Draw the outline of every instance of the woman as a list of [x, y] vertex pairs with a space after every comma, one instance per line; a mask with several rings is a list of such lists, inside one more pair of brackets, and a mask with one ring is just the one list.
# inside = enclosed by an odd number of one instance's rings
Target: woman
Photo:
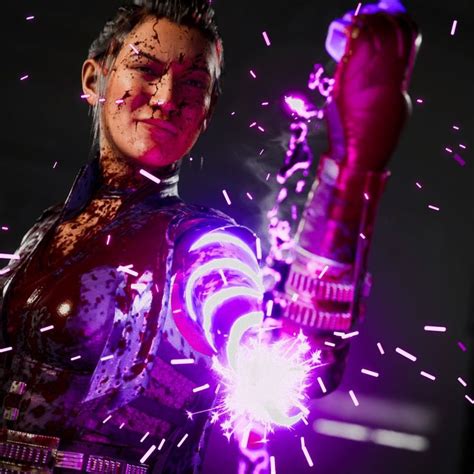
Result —
[[[96, 155], [81, 170], [65, 202], [47, 209], [23, 239], [16, 258], [2, 272], [2, 330], [0, 347], [3, 408], [2, 448], [0, 466], [13, 472], [60, 472], [64, 469], [88, 472], [195, 472], [200, 466], [205, 441], [207, 415], [188, 415], [211, 408], [217, 383], [209, 374], [210, 361], [213, 354], [227, 361], [226, 344], [236, 321], [264, 317], [261, 309], [263, 290], [256, 254], [255, 235], [218, 211], [184, 204], [177, 194], [179, 162], [207, 127], [220, 91], [219, 82], [223, 62], [222, 43], [214, 23], [212, 7], [206, 0], [163, 0], [122, 7], [93, 43], [82, 70], [83, 96], [94, 110]], [[385, 92], [396, 96], [395, 119], [384, 135], [387, 145], [373, 161], [356, 155], [357, 139], [350, 141], [351, 154], [332, 157], [346, 185], [349, 180], [361, 192], [366, 182], [376, 183], [367, 223], [371, 225], [377, 198], [375, 190], [385, 177], [384, 169], [404, 121], [406, 102], [399, 90]], [[350, 212], [338, 210], [339, 226], [346, 229], [342, 244], [329, 209], [326, 223], [319, 212], [317, 223], [321, 246], [315, 251], [308, 237], [316, 222], [308, 212], [301, 231], [300, 248], [312, 252], [313, 264], [331, 258], [326, 227], [340, 247], [354, 246], [354, 229], [362, 218], [361, 194], [351, 202], [349, 189], [326, 183], [339, 193], [338, 203], [348, 199]], [[402, 35], [396, 80], [400, 83], [407, 67], [413, 65], [413, 29], [387, 20], [385, 15], [378, 19], [378, 30]], [[310, 332], [315, 349], [320, 348], [329, 328], [299, 320], [292, 309], [283, 319], [289, 332], [302, 327]], [[337, 386], [347, 345], [326, 352], [328, 391]], [[355, 251], [343, 256], [343, 269], [353, 269]], [[352, 119], [347, 111], [340, 108], [341, 125], [347, 130]], [[331, 325], [331, 329], [348, 329], [355, 319], [350, 319], [341, 326]], [[334, 300], [333, 315], [340, 314], [341, 301]], [[300, 273], [304, 251], [297, 256]], [[326, 272], [335, 282], [335, 272]], [[374, 104], [372, 113], [381, 114]]]

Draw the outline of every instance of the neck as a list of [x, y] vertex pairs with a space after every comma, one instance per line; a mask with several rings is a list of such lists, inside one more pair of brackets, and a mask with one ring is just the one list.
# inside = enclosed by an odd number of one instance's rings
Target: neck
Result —
[[[145, 187], [150, 186], [159, 193], [164, 195], [177, 194], [176, 188], [179, 175], [180, 161], [163, 167], [151, 168], [140, 163], [134, 164], [125, 159], [115, 156], [112, 153], [100, 150], [99, 160], [101, 180], [101, 190], [116, 194], [130, 194]], [[139, 173], [142, 169], [159, 179], [161, 183], [155, 183], [149, 178]]]

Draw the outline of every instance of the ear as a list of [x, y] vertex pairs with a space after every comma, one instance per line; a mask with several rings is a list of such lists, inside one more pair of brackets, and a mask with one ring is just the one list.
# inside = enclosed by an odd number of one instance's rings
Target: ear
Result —
[[98, 94], [98, 79], [101, 69], [99, 63], [94, 59], [88, 59], [84, 61], [82, 68], [82, 89], [87, 101], [91, 106], [95, 106], [99, 99]]

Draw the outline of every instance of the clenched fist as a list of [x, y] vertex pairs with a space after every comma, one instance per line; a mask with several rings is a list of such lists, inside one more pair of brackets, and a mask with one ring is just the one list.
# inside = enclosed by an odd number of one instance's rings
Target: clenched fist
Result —
[[349, 167], [362, 171], [382, 171], [387, 164], [396, 146], [406, 119], [411, 109], [411, 103], [407, 91], [416, 55], [421, 43], [421, 36], [416, 25], [407, 14], [379, 11], [375, 13], [352, 16], [351, 22], [345, 28], [346, 41], [345, 52], [337, 66], [332, 98], [326, 114], [330, 148], [328, 152], [329, 156], [341, 161]]

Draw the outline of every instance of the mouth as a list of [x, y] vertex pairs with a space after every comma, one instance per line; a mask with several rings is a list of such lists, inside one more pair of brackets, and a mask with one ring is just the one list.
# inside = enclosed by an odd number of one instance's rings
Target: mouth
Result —
[[157, 128], [165, 131], [177, 136], [179, 132], [176, 126], [167, 121], [159, 119], [145, 119], [141, 120], [137, 121], [140, 122], [153, 126]]

